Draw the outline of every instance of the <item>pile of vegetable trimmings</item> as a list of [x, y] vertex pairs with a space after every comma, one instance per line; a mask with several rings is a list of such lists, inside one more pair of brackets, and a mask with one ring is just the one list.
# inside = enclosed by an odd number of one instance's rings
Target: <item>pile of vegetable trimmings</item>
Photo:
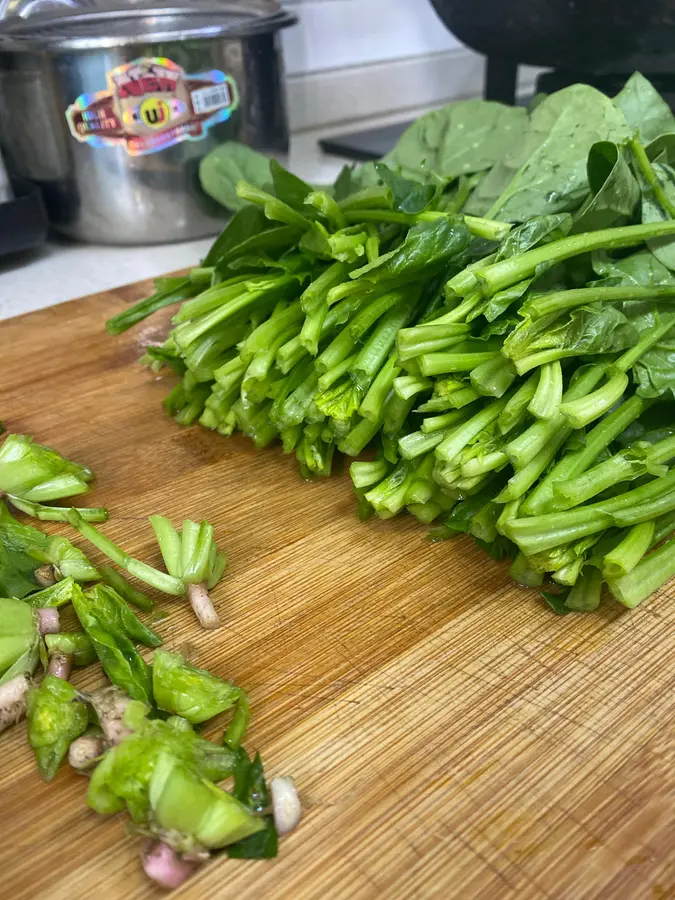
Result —
[[[69, 522], [114, 562], [140, 580], [171, 596], [187, 595], [204, 628], [218, 627], [218, 618], [208, 593], [224, 572], [227, 557], [217, 550], [210, 524], [185, 521], [180, 532], [161, 516], [150, 517], [166, 566], [166, 573], [130, 557], [90, 523], [107, 519], [107, 510], [51, 506], [49, 502], [88, 491], [92, 472], [22, 435], [8, 435], [0, 448], [0, 733], [28, 715], [28, 738], [43, 778], [51, 781], [66, 756], [73, 769], [91, 775], [87, 804], [102, 815], [128, 810], [134, 832], [149, 838], [142, 857], [146, 874], [162, 887], [175, 888], [210, 854], [223, 848], [234, 858], [264, 858], [277, 855], [277, 836], [291, 830], [299, 821], [300, 805], [291, 779], [273, 778], [268, 789], [259, 755], [251, 760], [241, 745], [249, 722], [249, 702], [242, 688], [193, 665], [180, 655], [160, 649], [162, 638], [134, 613], [129, 603], [149, 613], [154, 603], [110, 566], [96, 567], [64, 537], [48, 535], [11, 517], [6, 503], [40, 519]], [[77, 689], [69, 681], [73, 667], [86, 666], [98, 660], [110, 683], [89, 693]], [[232, 714], [221, 745], [202, 738], [193, 728], [228, 710]], [[60, 611], [69, 604], [82, 630], [62, 630]], [[139, 653], [138, 643], [155, 650], [150, 666]], [[234, 776], [234, 791], [223, 790], [217, 783]], [[41, 663], [45, 673], [38, 685], [35, 679]]]
[[[618, 601], [633, 608], [675, 573], [675, 471], [667, 467], [675, 452], [675, 167], [675, 117], [648, 81], [636, 74], [613, 101], [589, 86], [577, 85], [542, 99], [531, 112], [478, 101], [458, 103], [419, 119], [382, 163], [343, 171], [332, 188], [316, 189], [273, 163], [238, 150], [238, 168], [252, 158], [271, 184], [237, 183], [236, 195], [243, 203], [201, 264], [186, 278], [161, 279], [154, 295], [109, 322], [109, 330], [117, 334], [160, 307], [181, 302], [164, 345], [148, 349], [146, 359], [155, 370], [167, 364], [181, 376], [165, 405], [181, 424], [199, 423], [226, 436], [238, 429], [263, 447], [278, 437], [306, 476], [329, 474], [335, 449], [354, 458], [370, 447], [371, 457], [350, 467], [362, 515], [393, 516], [405, 508], [442, 537], [467, 531], [495, 557], [512, 557], [512, 576], [525, 585], [546, 586], [545, 595], [556, 612], [595, 610], [605, 582]], [[221, 148], [202, 168], [214, 196], [230, 197], [228, 148]]]

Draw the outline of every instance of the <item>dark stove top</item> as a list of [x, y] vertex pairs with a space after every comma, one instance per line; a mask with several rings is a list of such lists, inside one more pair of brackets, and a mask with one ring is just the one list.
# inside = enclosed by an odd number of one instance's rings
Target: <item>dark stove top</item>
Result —
[[319, 145], [324, 152], [359, 161], [367, 161], [379, 159], [390, 151], [413, 120], [407, 120], [402, 122], [349, 133], [320, 140]]

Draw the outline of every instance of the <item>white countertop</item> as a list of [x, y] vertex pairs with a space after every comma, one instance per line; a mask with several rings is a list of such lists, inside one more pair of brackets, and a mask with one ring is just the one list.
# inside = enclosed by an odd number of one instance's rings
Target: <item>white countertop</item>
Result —
[[[124, 247], [76, 243], [57, 238], [51, 239], [39, 250], [0, 261], [0, 320], [76, 298], [198, 264], [212, 242], [213, 237], [188, 242], [138, 247]], [[292, 139], [288, 167], [309, 182], [328, 183], [334, 180], [345, 161], [320, 153], [315, 134], [307, 133]]]

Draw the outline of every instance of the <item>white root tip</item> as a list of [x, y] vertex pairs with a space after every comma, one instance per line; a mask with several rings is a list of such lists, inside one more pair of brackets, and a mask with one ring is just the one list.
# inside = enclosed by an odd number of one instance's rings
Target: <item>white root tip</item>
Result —
[[205, 584], [188, 584], [187, 592], [190, 603], [202, 627], [208, 630], [214, 630], [220, 628], [221, 625], [220, 620], [211, 600]]
[[38, 567], [34, 573], [36, 582], [40, 587], [45, 588], [54, 585], [57, 581], [56, 572], [54, 566], [46, 564]]
[[84, 774], [93, 766], [96, 761], [104, 752], [105, 748], [102, 738], [92, 735], [82, 735], [71, 743], [68, 754], [68, 759], [70, 766], [80, 773]]
[[107, 744], [116, 745], [126, 738], [131, 732], [123, 723], [124, 712], [131, 699], [123, 691], [114, 686], [107, 686], [94, 691], [86, 697], [93, 707], [96, 713]]
[[48, 668], [48, 674], [66, 681], [69, 679], [72, 669], [73, 660], [72, 656], [56, 651], [50, 658]]
[[302, 813], [300, 800], [293, 779], [289, 777], [274, 777], [270, 783], [270, 788], [275, 826], [279, 835], [283, 836], [296, 828], [300, 821]]
[[10, 680], [0, 687], [0, 733], [20, 720], [26, 714], [26, 698], [30, 684], [28, 677], [22, 674]]
[[160, 841], [152, 843], [142, 851], [142, 865], [147, 876], [159, 886], [169, 890], [180, 887], [196, 868], [196, 863], [185, 861], [168, 845]]
[[58, 609], [54, 608], [40, 608], [36, 610], [38, 618], [38, 626], [41, 635], [58, 633], [60, 628], [59, 613]]

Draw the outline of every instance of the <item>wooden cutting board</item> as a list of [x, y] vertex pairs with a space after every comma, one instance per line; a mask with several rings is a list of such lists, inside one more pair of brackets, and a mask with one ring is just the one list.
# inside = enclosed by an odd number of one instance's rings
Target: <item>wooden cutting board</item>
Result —
[[[151, 513], [210, 520], [230, 557], [230, 569], [214, 596], [225, 626], [218, 633], [201, 632], [182, 601], [161, 602], [171, 616], [158, 626], [169, 649], [189, 651], [197, 663], [235, 680], [250, 693], [254, 714], [247, 747], [261, 750], [268, 774], [292, 774], [302, 792], [306, 813], [300, 828], [284, 841], [274, 862], [213, 861], [173, 896], [194, 900], [302, 900], [398, 898], [663, 900], [675, 897], [674, 807], [675, 803], [674, 697], [675, 609], [670, 588], [631, 614], [609, 605], [596, 615], [557, 617], [532, 593], [511, 584], [505, 566], [491, 561], [467, 539], [431, 545], [411, 517], [359, 523], [346, 467], [331, 479], [305, 484], [277, 446], [257, 453], [247, 440], [176, 427], [159, 406], [168, 386], [136, 363], [144, 344], [162, 338], [169, 316], [158, 316], [115, 339], [102, 329], [105, 319], [148, 291], [147, 283], [93, 296], [1, 323], [0, 417], [10, 431], [28, 433], [94, 468], [98, 480], [90, 502], [111, 508], [105, 532], [139, 558], [159, 563], [146, 516]], [[40, 782], [21, 724], [0, 738], [0, 897], [16, 900], [131, 900], [160, 896], [140, 871], [137, 840], [126, 836], [123, 817], [100, 818], [85, 807], [86, 781], [64, 766], [50, 786]], [[101, 680], [96, 666], [75, 676], [82, 687]], [[208, 735], [222, 734], [222, 723], [215, 722]]]

